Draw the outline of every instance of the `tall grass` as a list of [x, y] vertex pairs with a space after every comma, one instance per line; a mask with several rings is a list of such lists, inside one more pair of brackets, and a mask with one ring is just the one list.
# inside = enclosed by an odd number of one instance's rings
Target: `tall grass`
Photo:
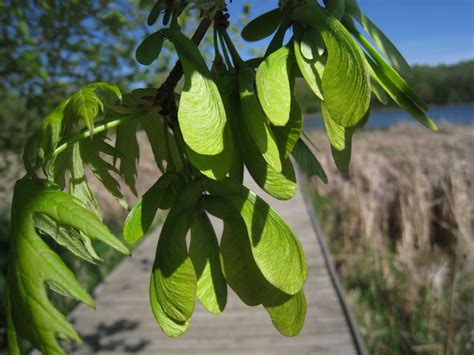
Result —
[[[405, 125], [385, 131], [366, 131], [355, 137], [349, 177], [339, 173], [332, 162], [329, 150], [324, 150], [320, 154], [330, 180], [328, 186], [314, 180], [315, 203], [338, 268], [371, 353], [382, 354], [396, 353], [470, 354], [474, 352], [474, 233], [474, 127], [459, 127], [443, 125], [438, 133], [430, 133], [417, 126]], [[322, 132], [315, 132], [312, 136], [318, 147], [326, 146]]]

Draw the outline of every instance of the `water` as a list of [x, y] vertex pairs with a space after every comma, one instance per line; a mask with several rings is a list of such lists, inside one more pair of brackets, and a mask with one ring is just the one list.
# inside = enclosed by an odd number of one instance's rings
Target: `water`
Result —
[[[468, 105], [451, 106], [431, 108], [427, 115], [436, 123], [439, 124], [443, 122], [447, 122], [458, 125], [467, 125], [474, 124], [474, 104]], [[364, 128], [373, 129], [385, 129], [396, 125], [400, 123], [413, 122], [419, 122], [403, 110], [395, 109], [394, 110], [378, 111], [372, 112], [368, 122], [367, 123]], [[323, 129], [323, 123], [320, 114], [306, 116], [305, 123], [304, 125], [306, 130], [317, 129]]]

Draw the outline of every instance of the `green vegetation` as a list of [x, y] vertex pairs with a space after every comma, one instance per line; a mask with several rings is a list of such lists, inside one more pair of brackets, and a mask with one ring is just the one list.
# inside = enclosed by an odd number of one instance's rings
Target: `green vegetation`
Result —
[[[330, 160], [330, 150], [322, 151], [322, 160], [328, 173], [329, 185], [324, 185], [316, 181], [312, 184], [315, 207], [350, 302], [369, 350], [374, 354], [406, 354], [417, 353], [450, 354], [471, 354], [473, 346], [474, 312], [472, 297], [474, 290], [474, 246], [472, 230], [474, 212], [470, 197], [473, 193], [474, 165], [471, 158], [473, 127], [442, 126], [436, 136], [427, 134], [418, 127], [408, 125], [386, 131], [362, 133], [354, 141], [355, 149], [349, 179], [339, 173]], [[311, 136], [318, 141], [324, 140], [320, 132]]]

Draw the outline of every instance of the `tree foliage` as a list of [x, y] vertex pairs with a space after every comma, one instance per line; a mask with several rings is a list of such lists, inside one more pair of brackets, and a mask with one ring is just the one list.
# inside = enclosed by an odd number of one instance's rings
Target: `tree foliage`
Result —
[[[162, 174], [132, 209], [124, 225], [124, 241], [135, 244], [146, 233], [158, 209], [170, 210], [161, 230], [150, 280], [150, 303], [157, 322], [168, 336], [176, 337], [184, 333], [190, 325], [196, 298], [212, 313], [223, 312], [229, 285], [247, 305], [263, 305], [279, 333], [289, 336], [297, 335], [303, 327], [306, 309], [304, 286], [308, 273], [303, 250], [296, 236], [278, 214], [260, 197], [243, 185], [243, 173], [246, 168], [266, 193], [278, 199], [289, 200], [296, 190], [294, 161], [309, 174], [327, 178], [302, 132], [303, 117], [294, 93], [296, 78], [303, 77], [321, 102], [325, 124], [336, 164], [343, 172], [349, 168], [352, 135], [367, 122], [372, 90], [381, 101], [388, 95], [424, 125], [434, 130], [436, 126], [426, 115], [426, 108], [398, 71], [409, 71], [397, 50], [363, 14], [354, 0], [327, 1], [324, 7], [313, 1], [279, 1], [276, 8], [250, 22], [242, 31], [242, 37], [250, 41], [273, 36], [264, 56], [243, 61], [229, 34], [225, 1], [181, 1], [159, 0], [151, 10], [148, 23], [161, 21], [164, 27], [144, 38], [136, 53], [137, 59], [146, 65], [160, 59], [160, 46], [171, 44], [180, 60], [159, 88], [141, 88], [125, 94], [114, 84], [102, 82], [87, 85], [66, 99], [45, 118], [25, 146], [23, 157], [26, 173], [16, 184], [13, 202], [7, 292], [8, 333], [10, 350], [14, 355], [20, 351], [18, 337], [24, 337], [45, 354], [63, 353], [57, 339], [78, 340], [77, 334], [48, 300], [46, 288], [92, 305], [92, 299], [79, 285], [74, 275], [42, 240], [47, 235], [79, 257], [91, 262], [99, 259], [90, 240], [99, 240], [126, 254], [129, 250], [102, 225], [100, 208], [84, 172], [89, 168], [107, 190], [126, 208], [117, 180], [120, 176], [134, 192], [139, 154], [136, 131], [144, 128]], [[198, 8], [202, 19], [191, 39], [183, 33], [179, 17], [190, 7]], [[210, 29], [214, 39], [214, 61], [210, 69], [197, 46]], [[209, 220], [209, 214], [223, 220], [224, 230], [219, 242]], [[374, 47], [359, 31], [354, 20], [367, 28], [378, 48]], [[175, 88], [182, 75], [185, 81], [181, 91]], [[189, 230], [192, 236], [189, 248], [186, 240]], [[108, 141], [114, 132], [116, 137], [114, 145]], [[391, 61], [386, 61], [379, 50]]]

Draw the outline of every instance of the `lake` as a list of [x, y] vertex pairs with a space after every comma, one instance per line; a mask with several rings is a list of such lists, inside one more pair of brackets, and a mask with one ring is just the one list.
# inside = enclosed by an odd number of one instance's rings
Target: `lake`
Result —
[[[431, 108], [427, 115], [437, 124], [444, 122], [460, 125], [467, 125], [474, 124], [474, 104], [469, 104], [467, 105], [461, 105]], [[395, 109], [391, 110], [372, 111], [369, 120], [364, 128], [371, 129], [385, 129], [396, 125], [400, 123], [411, 122], [419, 122], [403, 110]], [[317, 129], [321, 129], [324, 127], [320, 114], [306, 115], [304, 126], [306, 130]]]

